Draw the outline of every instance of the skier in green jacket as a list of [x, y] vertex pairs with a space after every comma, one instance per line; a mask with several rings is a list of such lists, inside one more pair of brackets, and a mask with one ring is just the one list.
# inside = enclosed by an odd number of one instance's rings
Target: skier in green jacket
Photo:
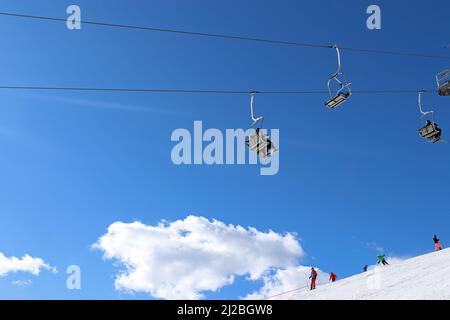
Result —
[[378, 260], [378, 264], [382, 263], [384, 265], [388, 265], [390, 264], [386, 261], [384, 253], [383, 255], [379, 255], [377, 256]]

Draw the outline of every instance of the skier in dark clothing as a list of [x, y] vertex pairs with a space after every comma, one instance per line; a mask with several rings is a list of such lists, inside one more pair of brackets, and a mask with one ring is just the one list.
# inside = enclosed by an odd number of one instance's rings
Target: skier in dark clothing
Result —
[[363, 268], [364, 272], [367, 272], [368, 267], [366, 264]]
[[377, 256], [378, 260], [377, 264], [378, 262], [378, 264], [382, 263], [384, 265], [388, 265], [390, 264], [386, 261], [384, 253], [383, 255], [379, 255]]
[[310, 290], [314, 290], [316, 287], [316, 280], [318, 275], [314, 268], [312, 266], [311, 271], [311, 273], [309, 277], [310, 280], [311, 278], [311, 281]]
[[336, 274], [335, 275], [332, 271], [329, 278], [329, 279], [331, 282], [335, 282], [337, 277]]
[[435, 251], [442, 250], [442, 245], [440, 244], [440, 240], [438, 239], [436, 235], [435, 236], [434, 234], [433, 239], [435, 246]]

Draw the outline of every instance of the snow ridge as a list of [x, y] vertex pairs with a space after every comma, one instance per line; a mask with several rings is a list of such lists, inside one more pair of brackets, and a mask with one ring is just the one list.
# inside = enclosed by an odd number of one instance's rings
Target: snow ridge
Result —
[[450, 249], [446, 249], [441, 251], [431, 253], [398, 262], [388, 266], [377, 266], [371, 270], [336, 282], [318, 286], [316, 290], [310, 291], [303, 290], [283, 297], [279, 297], [279, 299], [324, 300], [446, 300], [450, 298]]

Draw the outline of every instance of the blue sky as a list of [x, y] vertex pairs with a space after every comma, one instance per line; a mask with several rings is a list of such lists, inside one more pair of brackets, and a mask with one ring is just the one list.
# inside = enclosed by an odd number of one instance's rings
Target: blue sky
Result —
[[[31, 255], [41, 257], [59, 270], [57, 275], [45, 272], [38, 277], [17, 273], [0, 278], [0, 298], [124, 299], [149, 297], [145, 293], [127, 294], [114, 289], [115, 267], [90, 248], [112, 222], [138, 220], [152, 226], [162, 219], [174, 221], [191, 214], [258, 229], [297, 233], [306, 254], [301, 264], [314, 265], [343, 277], [359, 272], [364, 264], [374, 263], [376, 245], [395, 256], [414, 256], [432, 249], [431, 236], [436, 232], [445, 244], [450, 237], [448, 212], [449, 144], [426, 144], [417, 136], [418, 114], [416, 94], [355, 95], [337, 110], [331, 111], [322, 106], [326, 96], [261, 95], [256, 97], [256, 110], [264, 115], [267, 128], [280, 128], [280, 172], [274, 176], [260, 176], [256, 166], [175, 166], [171, 161], [171, 132], [177, 128], [192, 129], [194, 120], [202, 120], [205, 128], [245, 128], [249, 123], [249, 96], [242, 95], [46, 92], [14, 91], [1, 90], [0, 98], [0, 251], [7, 256]], [[236, 90], [325, 90], [328, 77], [336, 68], [335, 53], [331, 50], [287, 46], [85, 26], [79, 31], [68, 31], [63, 23], [0, 17], [1, 85], [26, 85], [213, 89]], [[371, 31], [366, 28], [366, 1], [347, 1], [345, 5], [336, 1], [221, 1], [78, 1], [83, 19], [205, 32], [230, 34], [366, 48], [419, 52], [450, 56], [448, 1], [376, 1], [382, 11], [382, 30]], [[342, 58], [344, 72], [356, 90], [435, 88], [434, 74], [449, 67], [449, 60], [427, 59], [343, 51]], [[0, 11], [64, 17], [66, 8], [73, 1], [25, 1], [2, 1]], [[450, 124], [449, 98], [426, 93], [424, 105], [433, 106], [445, 136]], [[206, 293], [207, 298], [237, 298], [262, 285], [239, 278], [234, 284], [214, 293]], [[82, 291], [70, 291], [65, 288], [65, 268], [73, 263], [82, 268]], [[23, 287], [12, 286], [10, 281], [30, 278], [33, 284]], [[270, 201], [255, 201], [263, 193]]]

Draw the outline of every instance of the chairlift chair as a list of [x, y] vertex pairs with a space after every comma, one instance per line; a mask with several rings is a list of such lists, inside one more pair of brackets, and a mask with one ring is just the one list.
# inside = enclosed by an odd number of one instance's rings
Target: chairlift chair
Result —
[[419, 110], [421, 114], [420, 119], [420, 121], [422, 121], [424, 117], [431, 116], [431, 120], [427, 120], [425, 125], [422, 127], [418, 129], [419, 135], [423, 138], [427, 139], [429, 142], [434, 143], [439, 142], [441, 139], [442, 130], [438, 127], [437, 123], [434, 120], [434, 111], [428, 111], [424, 112], [422, 108], [422, 92], [419, 92], [418, 102], [419, 104]]
[[[351, 84], [346, 79], [342, 71], [339, 46], [335, 45], [332, 47], [335, 48], [337, 53], [337, 57], [338, 67], [337, 71], [333, 74], [330, 77], [327, 84], [330, 97], [330, 99], [324, 103], [328, 108], [333, 109], [346, 101], [351, 95]], [[339, 89], [333, 95], [331, 88], [331, 82], [333, 81], [337, 82]]]
[[257, 153], [259, 157], [263, 159], [277, 151], [276, 147], [273, 144], [269, 138], [269, 136], [264, 133], [260, 128], [257, 128], [254, 133], [250, 135], [246, 141], [246, 145], [250, 148], [249, 149]]
[[249, 135], [245, 142], [249, 149], [257, 153], [259, 157], [263, 159], [277, 151], [277, 149], [269, 138], [269, 136], [262, 131], [261, 128], [264, 118], [263, 116], [255, 117], [254, 112], [254, 98], [257, 92], [251, 92], [251, 103], [250, 107], [251, 111], [252, 127], [259, 123], [260, 125], [256, 128], [255, 132]]
[[419, 129], [419, 133], [421, 137], [426, 138], [429, 142], [433, 143], [437, 142], [441, 140], [441, 135], [442, 131], [441, 130], [434, 121], [431, 121], [428, 123], [423, 127]]
[[438, 88], [438, 92], [440, 96], [450, 96], [450, 69], [448, 69], [443, 71], [436, 75], [436, 79]]

